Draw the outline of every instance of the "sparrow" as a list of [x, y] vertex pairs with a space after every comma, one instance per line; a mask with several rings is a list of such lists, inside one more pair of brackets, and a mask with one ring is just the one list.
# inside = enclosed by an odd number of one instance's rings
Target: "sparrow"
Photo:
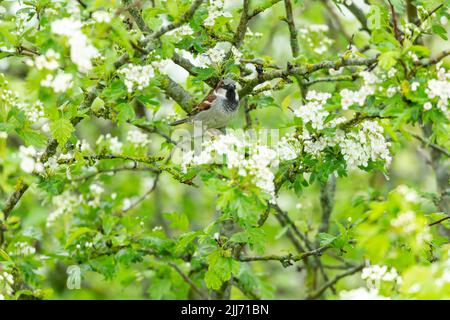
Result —
[[223, 79], [218, 82], [215, 88], [212, 89], [200, 104], [199, 104], [189, 113], [187, 118], [176, 121], [169, 125], [174, 126], [188, 122], [201, 122], [202, 126], [211, 129], [219, 129], [225, 127], [232, 118], [237, 114], [239, 103], [239, 97], [236, 88], [236, 82], [230, 79]]

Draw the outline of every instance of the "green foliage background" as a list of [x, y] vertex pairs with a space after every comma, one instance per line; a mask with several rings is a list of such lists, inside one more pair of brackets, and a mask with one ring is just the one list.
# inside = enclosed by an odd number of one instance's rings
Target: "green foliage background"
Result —
[[[382, 281], [375, 290], [378, 296], [394, 299], [450, 299], [449, 192], [449, 115], [435, 106], [426, 112], [423, 105], [430, 100], [425, 91], [428, 81], [436, 78], [436, 62], [450, 69], [446, 17], [450, 18], [448, 1], [397, 1], [352, 1], [230, 1], [225, 8], [232, 16], [219, 16], [212, 28], [203, 24], [211, 9], [207, 1], [105, 1], [101, 0], [61, 1], [0, 1], [3, 8], [20, 8], [17, 12], [5, 11], [0, 18], [0, 60], [2, 64], [0, 114], [0, 233], [0, 271], [12, 275], [12, 283], [0, 278], [0, 294], [7, 299], [261, 299], [340, 299], [344, 291], [370, 287], [360, 274], [363, 267], [378, 265], [397, 270], [402, 282]], [[274, 176], [277, 183], [277, 205], [268, 203], [270, 196], [255, 186], [251, 177], [238, 178], [233, 170], [213, 165], [194, 166], [184, 173], [179, 164], [168, 159], [172, 148], [171, 112], [182, 118], [222, 76], [234, 77], [240, 84], [241, 105], [238, 117], [230, 124], [230, 128], [279, 129], [283, 134], [307, 127], [290, 110], [304, 103], [307, 90], [332, 93], [327, 109], [333, 116], [344, 115], [346, 130], [358, 132], [363, 119], [376, 119], [390, 144], [391, 164], [373, 160], [359, 170], [349, 170], [340, 149], [329, 149], [316, 159], [304, 152], [295, 159], [281, 163]], [[72, 59], [67, 37], [57, 35], [50, 29], [54, 20], [77, 15], [84, 21], [83, 32], [102, 57], [92, 59], [93, 69], [82, 73]], [[119, 68], [126, 63], [146, 65], [168, 58], [189, 72], [185, 84], [155, 67], [155, 74], [145, 88], [128, 92]], [[358, 90], [362, 84], [357, 72], [375, 67], [385, 73], [394, 68], [398, 72], [376, 84], [383, 89], [367, 98], [363, 105], [342, 110], [340, 92], [344, 89]], [[72, 74], [73, 84], [61, 93], [41, 85], [48, 72], [26, 63], [51, 49], [60, 54], [60, 70]], [[220, 62], [201, 69], [177, 54], [181, 48], [199, 56], [222, 41], [232, 42], [242, 54], [239, 63], [231, 53]], [[40, 152], [33, 158], [42, 164], [55, 160], [55, 167], [26, 173], [21, 167], [20, 146], [32, 146]], [[21, 102], [36, 108], [35, 101], [40, 100], [49, 129], [45, 130], [33, 123]], [[81, 289], [68, 289], [68, 266], [80, 267]], [[136, 145], [126, 137], [133, 128], [149, 135], [150, 145]], [[413, 226], [406, 231], [391, 222], [406, 212], [414, 213]], [[96, 143], [101, 134], [110, 134], [124, 143], [120, 153], [111, 152], [111, 140]], [[189, 25], [195, 34], [181, 37], [168, 31], [174, 26]], [[111, 22], [92, 23], [95, 11], [109, 11]], [[329, 25], [328, 31], [315, 33], [306, 27], [318, 24]], [[258, 91], [257, 85], [271, 79], [281, 80]], [[334, 136], [336, 127], [321, 133], [309, 127], [314, 134]], [[345, 66], [341, 75], [330, 74], [329, 68]], [[247, 63], [255, 65], [256, 78], [250, 78]], [[410, 35], [408, 22], [418, 25], [419, 31]], [[59, 208], [61, 214], [49, 225], [48, 218]], [[7, 89], [17, 93], [17, 100], [7, 100]], [[325, 39], [332, 39], [324, 51], [317, 51]], [[88, 151], [79, 147], [83, 139], [93, 147]], [[19, 250], [24, 243], [33, 248], [32, 253]], [[130, 208], [123, 207], [128, 198], [137, 203]], [[391, 96], [385, 92], [392, 86], [400, 88]], [[100, 185], [105, 191], [97, 194], [92, 185]], [[411, 90], [412, 82], [420, 82], [418, 91]], [[293, 36], [289, 26], [299, 31]]]

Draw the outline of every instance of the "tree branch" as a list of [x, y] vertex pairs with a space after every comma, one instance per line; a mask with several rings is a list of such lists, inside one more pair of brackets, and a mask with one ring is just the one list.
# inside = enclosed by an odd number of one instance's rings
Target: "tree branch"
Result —
[[448, 217], [445, 217], [441, 219], [436, 221], [429, 224], [428, 225], [429, 227], [440, 224], [441, 223], [449, 219], [450, 219], [450, 216], [446, 216]]
[[179, 20], [164, 27], [163, 27], [157, 31], [153, 34], [151, 36], [152, 40], [160, 37], [166, 33], [177, 28], [181, 26], [189, 20], [190, 20], [196, 11], [200, 6], [202, 4], [203, 0], [194, 0], [188, 11], [183, 14], [180, 18]]
[[131, 3], [131, 0], [123, 0], [124, 4], [127, 6], [127, 10], [133, 18], [133, 19], [136, 23], [139, 29], [144, 33], [150, 33], [151, 31], [146, 24], [141, 15], [140, 4], [138, 1]]
[[234, 36], [233, 44], [238, 48], [240, 47], [245, 36], [245, 34], [247, 30], [247, 26], [249, 19], [249, 12], [250, 0], [243, 0], [243, 6], [240, 21]]
[[280, 70], [275, 70], [260, 73], [257, 78], [251, 80], [246, 83], [239, 93], [240, 97], [246, 96], [251, 93], [254, 87], [264, 82], [279, 78], [285, 79], [288, 77], [297, 75], [301, 77], [305, 77], [314, 72], [325, 69], [338, 69], [342, 67], [353, 66], [370, 66], [377, 63], [377, 56], [372, 58], [340, 59], [336, 61], [327, 61], [327, 60], [314, 64], [306, 64], [294, 67], [295, 66], [289, 65], [286, 69]]
[[182, 277], [185, 282], [189, 284], [194, 291], [203, 299], [205, 300], [209, 300], [211, 299], [208, 294], [207, 294], [200, 289], [181, 269], [174, 263], [172, 262], [167, 263], [173, 268], [175, 269], [178, 274]]
[[409, 134], [419, 141], [425, 146], [428, 146], [432, 148], [436, 151], [441, 153], [447, 157], [449, 157], [450, 159], [450, 151], [441, 146], [438, 145], [430, 142], [429, 140], [417, 134], [410, 132], [408, 132]]
[[248, 14], [248, 18], [249, 20], [261, 13], [268, 9], [272, 7], [276, 4], [282, 1], [283, 0], [271, 0], [271, 1], [260, 6], [255, 8], [252, 12]]
[[241, 256], [237, 259], [242, 262], [263, 261], [277, 261], [281, 262], [284, 267], [287, 267], [293, 264], [291, 263], [303, 260], [311, 256], [318, 256], [322, 255], [324, 251], [332, 247], [330, 245], [326, 245], [313, 250], [307, 251], [301, 253], [295, 254], [290, 253], [285, 255], [277, 255], [255, 256]]
[[288, 25], [289, 30], [290, 34], [290, 43], [293, 57], [295, 58], [299, 56], [299, 51], [298, 36], [293, 15], [293, 11], [291, 1], [289, 0], [284, 0], [286, 14], [286, 18], [285, 20]]
[[250, 299], [253, 300], [261, 300], [261, 297], [253, 292], [245, 288], [243, 284], [241, 282], [237, 277], [233, 277], [233, 284], [246, 296]]
[[321, 296], [322, 293], [328, 288], [332, 286], [337, 283], [341, 279], [354, 274], [360, 271], [364, 268], [365, 264], [362, 264], [347, 271], [338, 275], [323, 285], [316, 291], [309, 295], [307, 299], [316, 299]]
[[357, 6], [352, 2], [351, 5], [345, 5], [348, 9], [355, 17], [360, 23], [361, 25], [361, 29], [366, 31], [370, 33], [370, 29], [369, 29], [367, 24], [367, 20], [363, 11]]
[[319, 228], [319, 232], [328, 232], [329, 226], [329, 220], [333, 209], [334, 203], [334, 199], [336, 187], [336, 178], [334, 174], [331, 174], [328, 179], [327, 183], [320, 188], [320, 202], [322, 211], [322, 215], [321, 224]]

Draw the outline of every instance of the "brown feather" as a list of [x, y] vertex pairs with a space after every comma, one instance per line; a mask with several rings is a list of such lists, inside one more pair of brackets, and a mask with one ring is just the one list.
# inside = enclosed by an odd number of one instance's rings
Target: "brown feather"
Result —
[[207, 110], [211, 107], [212, 102], [216, 99], [215, 90], [216, 90], [221, 87], [223, 81], [221, 79], [216, 86], [215, 88], [211, 89], [207, 96], [204, 99], [204, 100], [193, 109], [192, 110], [189, 115], [191, 116], [196, 114], [202, 111]]

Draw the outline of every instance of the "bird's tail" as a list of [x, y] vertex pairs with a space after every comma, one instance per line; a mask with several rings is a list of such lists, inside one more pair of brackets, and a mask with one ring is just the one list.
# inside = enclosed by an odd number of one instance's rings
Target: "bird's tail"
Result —
[[178, 120], [174, 122], [170, 123], [170, 126], [174, 126], [182, 124], [187, 122], [188, 120], [188, 118], [183, 119], [179, 120]]

